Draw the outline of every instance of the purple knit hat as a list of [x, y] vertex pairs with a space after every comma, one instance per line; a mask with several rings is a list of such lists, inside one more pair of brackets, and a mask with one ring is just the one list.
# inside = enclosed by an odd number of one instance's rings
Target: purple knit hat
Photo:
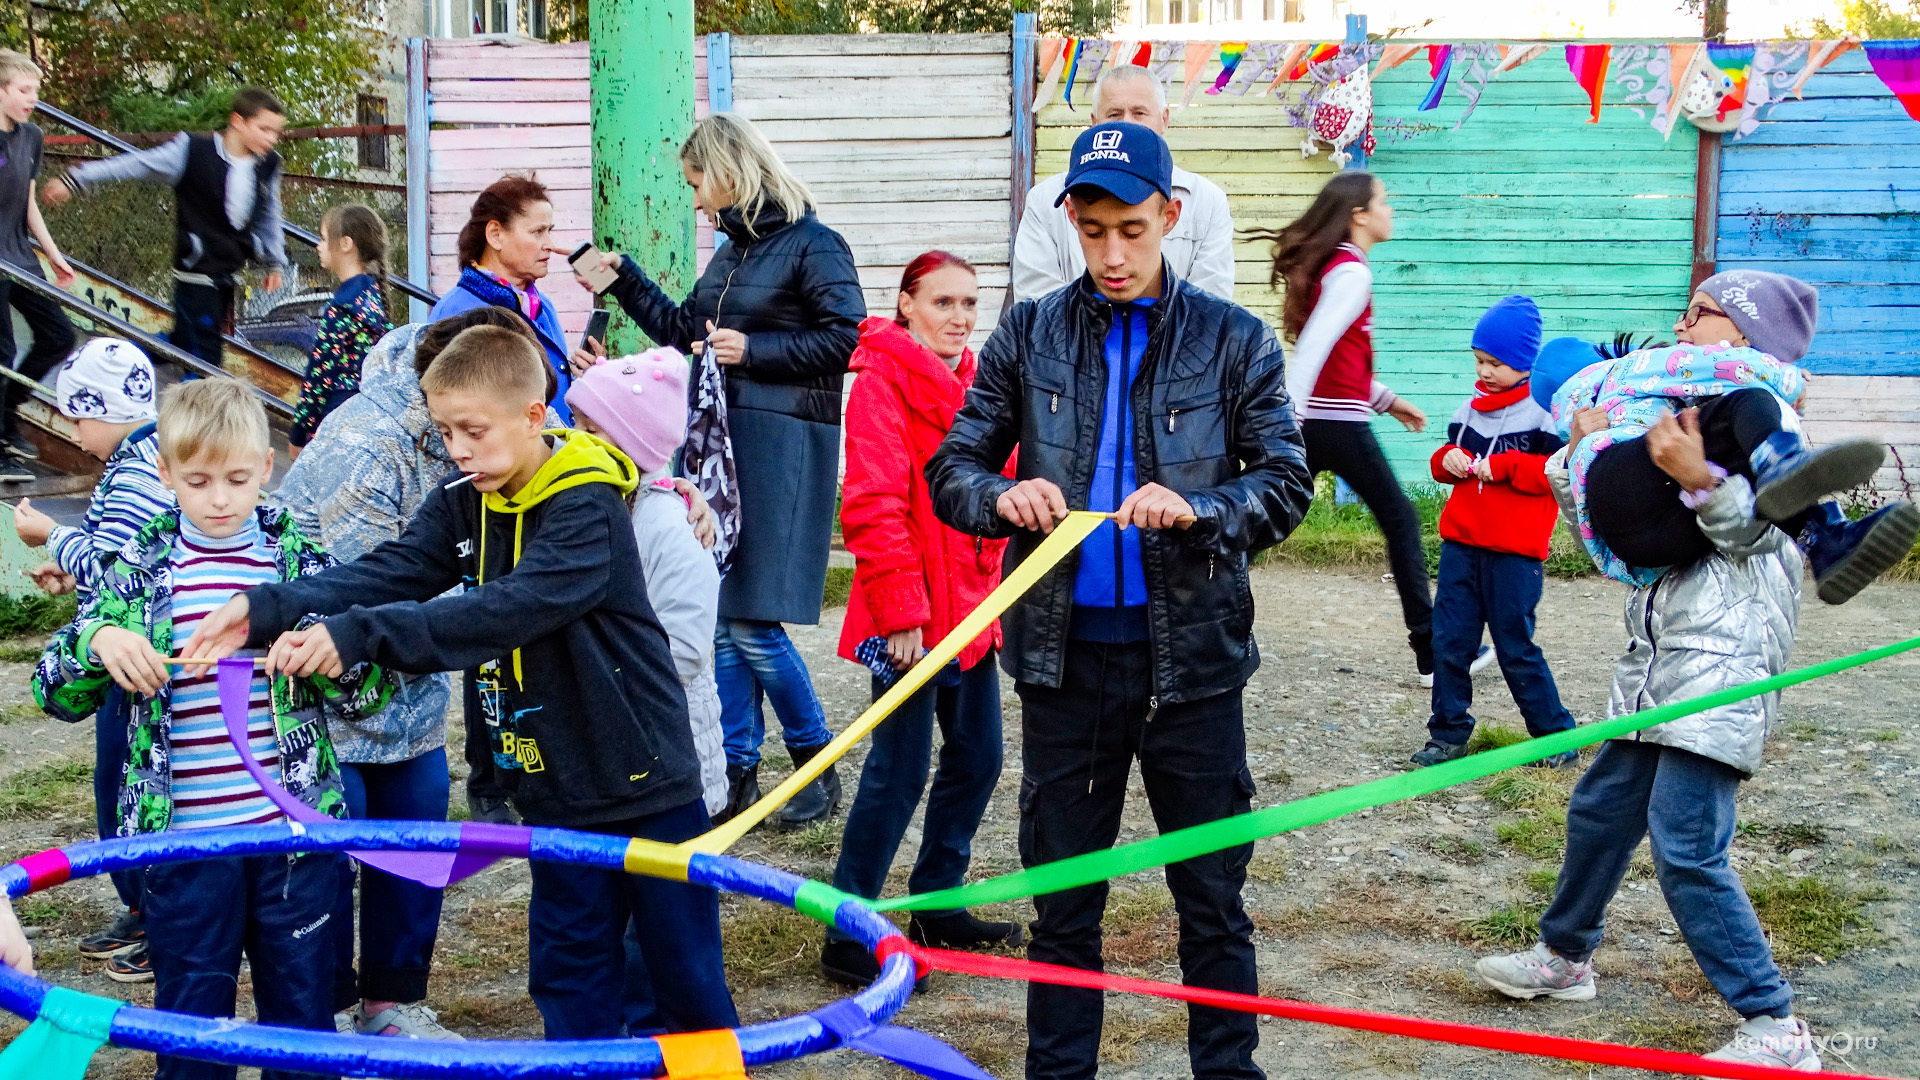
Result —
[[1730, 270], [1710, 276], [1697, 288], [1719, 304], [1753, 348], [1788, 363], [1797, 363], [1807, 354], [1818, 322], [1818, 291], [1812, 286], [1784, 274], [1752, 270]]
[[668, 346], [636, 354], [604, 360], [574, 379], [565, 397], [566, 405], [577, 414], [585, 414], [644, 474], [664, 468], [685, 438], [688, 416], [687, 391], [689, 364], [684, 355]]

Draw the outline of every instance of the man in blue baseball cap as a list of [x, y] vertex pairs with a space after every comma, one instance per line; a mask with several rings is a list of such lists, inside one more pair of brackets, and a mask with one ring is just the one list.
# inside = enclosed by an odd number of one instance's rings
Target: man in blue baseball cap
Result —
[[[1063, 196], [1088, 268], [1074, 284], [1012, 306], [982, 350], [973, 386], [927, 473], [937, 516], [954, 528], [987, 538], [1012, 537], [1004, 566], [1011, 571], [1072, 508], [1113, 514], [1069, 559], [1017, 602], [1004, 618], [1003, 668], [1015, 679], [1022, 706], [1021, 857], [1030, 867], [1113, 846], [1118, 836], [1131, 767], [1137, 757], [1156, 824], [1168, 832], [1248, 812], [1254, 789], [1246, 763], [1242, 692], [1257, 664], [1248, 556], [1285, 538], [1305, 514], [1312, 492], [1275, 334], [1254, 314], [1186, 283], [1168, 270], [1161, 244], [1180, 216], [1167, 143], [1149, 127], [1109, 122], [1087, 130], [1074, 142]], [[1228, 991], [1257, 992], [1251, 925], [1240, 898], [1251, 844], [1169, 865], [1165, 873], [1180, 914], [1180, 954], [1185, 983]], [[1103, 1017], [1101, 992], [1036, 984], [1029, 987], [1026, 1080], [1083, 1080], [1095, 1076]], [[1029, 959], [1088, 969], [1101, 966], [1100, 927], [1108, 889], [1103, 883], [1036, 897]], [[1204, 1080], [1263, 1080], [1251, 1057], [1259, 1037], [1253, 1016], [1192, 1006], [1189, 1045], [1193, 1075]], [[1018, 449], [1018, 481], [999, 472]]]

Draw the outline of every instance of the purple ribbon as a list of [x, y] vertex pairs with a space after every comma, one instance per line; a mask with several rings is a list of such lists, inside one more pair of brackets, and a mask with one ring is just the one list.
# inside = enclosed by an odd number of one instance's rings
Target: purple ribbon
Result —
[[[462, 822], [458, 850], [451, 852], [427, 851], [355, 851], [347, 853], [363, 864], [440, 889], [477, 873], [504, 857], [528, 857], [531, 831], [522, 826]], [[247, 727], [255, 660], [246, 657], [230, 657], [219, 660], [216, 675], [219, 700], [226, 732], [243, 765], [268, 798], [290, 820], [302, 823], [331, 822], [332, 817], [300, 801], [268, 775], [252, 754]]]
[[843, 999], [813, 1012], [811, 1016], [837, 1037], [843, 1046], [885, 1059], [934, 1080], [993, 1080], [990, 1076], [958, 1051], [938, 1039], [914, 1029], [891, 1025], [877, 1025], [855, 1001]]

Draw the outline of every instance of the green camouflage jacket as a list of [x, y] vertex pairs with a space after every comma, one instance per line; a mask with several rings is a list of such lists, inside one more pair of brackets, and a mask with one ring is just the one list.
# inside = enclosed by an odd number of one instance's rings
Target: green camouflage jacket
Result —
[[[169, 656], [173, 650], [171, 557], [179, 529], [178, 509], [155, 517], [106, 564], [98, 587], [81, 607], [74, 621], [52, 637], [32, 678], [36, 701], [45, 712], [69, 723], [83, 720], [99, 708], [112, 680], [91, 652], [92, 637], [108, 625], [144, 634], [158, 652]], [[302, 680], [276, 676], [270, 690], [284, 787], [304, 803], [339, 819], [347, 816], [340, 770], [327, 730], [329, 720], [354, 721], [384, 708], [399, 681], [373, 664], [361, 664], [336, 681], [320, 676]], [[150, 697], [130, 693], [129, 758], [119, 795], [120, 835], [159, 832], [169, 828], [173, 812], [170, 731], [171, 685]], [[274, 551], [282, 582], [309, 576], [337, 563], [321, 547], [304, 537], [284, 510], [263, 505], [255, 511], [268, 546]]]

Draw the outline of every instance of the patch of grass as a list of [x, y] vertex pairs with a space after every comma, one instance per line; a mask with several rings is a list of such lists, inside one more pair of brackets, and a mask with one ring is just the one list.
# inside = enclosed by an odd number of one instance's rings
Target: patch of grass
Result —
[[851, 567], [828, 566], [823, 595], [823, 608], [845, 607], [850, 599], [855, 570]]
[[1524, 880], [1529, 891], [1542, 898], [1549, 899], [1553, 896], [1557, 883], [1558, 871], [1550, 869], [1537, 869], [1528, 872]]
[[1468, 753], [1472, 754], [1497, 749], [1527, 741], [1530, 737], [1523, 731], [1493, 724], [1483, 723], [1477, 726], [1468, 743]]
[[1137, 1064], [1140, 1058], [1140, 1048], [1143, 1043], [1184, 1044], [1187, 1036], [1187, 1010], [1182, 1007], [1156, 1007], [1145, 1016], [1126, 1016], [1110, 1015], [1102, 1029], [1099, 1062], [1124, 1066]]
[[1894, 729], [1885, 729], [1872, 734], [1871, 738], [1875, 741], [1882, 742], [1890, 742], [1899, 741], [1902, 737], [1902, 733]]
[[1421, 845], [1431, 852], [1449, 861], [1469, 865], [1475, 864], [1483, 860], [1486, 854], [1484, 846], [1477, 841], [1467, 840], [1449, 836], [1428, 837]]
[[776, 838], [778, 846], [799, 855], [819, 859], [830, 859], [836, 855], [841, 837], [841, 824], [828, 820], [820, 820], [802, 829], [787, 831], [774, 831], [771, 835]]
[[73, 761], [54, 761], [25, 769], [0, 782], [0, 820], [42, 819], [91, 812], [91, 796], [92, 763]]
[[1788, 726], [1789, 733], [1799, 742], [1813, 742], [1823, 735], [1834, 734], [1833, 730], [1813, 722], [1800, 721], [1792, 723]]
[[59, 629], [71, 621], [77, 611], [77, 599], [72, 595], [53, 597], [36, 591], [17, 596], [0, 592], [0, 638], [8, 638], [31, 634], [47, 634]]
[[1257, 882], [1269, 885], [1280, 885], [1287, 879], [1289, 866], [1289, 857], [1285, 851], [1274, 851], [1257, 855], [1250, 860], [1247, 869], [1247, 876]]
[[[1386, 543], [1371, 513], [1362, 503], [1336, 504], [1331, 473], [1316, 477], [1315, 497], [1305, 518], [1284, 543], [1261, 554], [1259, 563], [1282, 562], [1325, 569], [1378, 570], [1386, 563]], [[1409, 485], [1405, 490], [1421, 521], [1422, 539], [1430, 576], [1437, 574], [1440, 545], [1437, 523], [1447, 498], [1447, 490], [1433, 484]], [[1563, 524], [1555, 526], [1545, 570], [1553, 577], [1572, 578], [1593, 576], [1598, 572], [1581, 544]]]
[[1535, 859], [1548, 859], [1560, 857], [1565, 843], [1565, 815], [1560, 810], [1536, 811], [1517, 821], [1498, 824], [1495, 829], [1496, 837], [1504, 844], [1522, 854]]
[[1109, 962], [1138, 968], [1175, 962], [1178, 933], [1171, 894], [1163, 888], [1114, 889], [1109, 898], [1103, 922], [1103, 953]]
[[440, 1022], [452, 1030], [465, 1032], [471, 1036], [504, 1037], [538, 1037], [541, 1027], [541, 1019], [533, 1003], [524, 993], [511, 992], [502, 994], [464, 994], [436, 1003]]
[[453, 962], [464, 970], [474, 972], [476, 978], [506, 977], [509, 972], [526, 972], [529, 960], [526, 932], [527, 914], [525, 902], [515, 903], [476, 898], [465, 909], [451, 915], [448, 928], [454, 932], [441, 934], [441, 948], [453, 956]]
[[823, 937], [819, 926], [806, 917], [790, 910], [761, 902], [754, 901], [723, 905], [722, 932], [728, 983], [736, 988], [762, 986], [809, 971], [817, 960]]
[[1827, 843], [1829, 830], [1824, 826], [1811, 823], [1792, 823], [1778, 826], [1755, 824], [1747, 834], [1770, 843], [1777, 853], [1786, 854], [1797, 848], [1811, 848]]
[[1541, 778], [1544, 773], [1540, 770], [1515, 770], [1504, 772], [1481, 793], [1487, 801], [1500, 809], [1509, 811], [1533, 805], [1561, 794], [1560, 790]]
[[1649, 1014], [1635, 1015], [1621, 1014], [1617, 1027], [1607, 1034], [1607, 1040], [1634, 1046], [1650, 1047], [1687, 1053], [1702, 1054], [1717, 1048], [1723, 1035], [1717, 1020], [1712, 1024], [1701, 1014], [1662, 1010]]
[[937, 1014], [915, 1017], [914, 1026], [940, 1037], [995, 1077], [1012, 1075], [1025, 1050], [1025, 1023], [1002, 1006], [987, 1007], [976, 1003], [950, 1000]]
[[1539, 938], [1539, 918], [1547, 905], [1538, 903], [1523, 903], [1499, 907], [1479, 918], [1462, 921], [1457, 928], [1459, 935], [1472, 945], [1502, 947], [1524, 947], [1532, 945]]
[[29, 644], [7, 643], [0, 645], [0, 662], [37, 664], [43, 653], [43, 647]]
[[0, 726], [24, 722], [33, 722], [45, 719], [47, 715], [33, 703], [29, 702], [9, 705], [0, 708]]
[[1853, 890], [1839, 883], [1814, 875], [1794, 876], [1774, 871], [1743, 875], [1746, 890], [1779, 958], [1790, 960], [1807, 955], [1830, 959], [1880, 937], [1864, 911], [1865, 903], [1887, 898], [1880, 890]]

